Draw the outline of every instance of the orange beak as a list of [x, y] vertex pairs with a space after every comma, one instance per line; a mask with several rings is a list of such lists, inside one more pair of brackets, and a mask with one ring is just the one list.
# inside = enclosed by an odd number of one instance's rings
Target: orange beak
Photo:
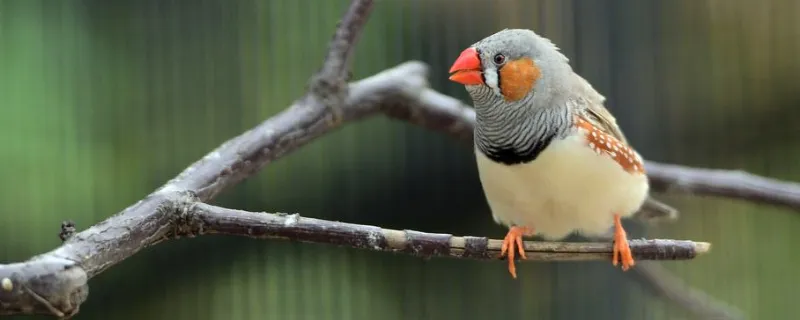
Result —
[[481, 63], [477, 51], [473, 48], [466, 48], [456, 60], [449, 71], [452, 75], [448, 78], [452, 81], [465, 85], [476, 85], [485, 84], [482, 78]]

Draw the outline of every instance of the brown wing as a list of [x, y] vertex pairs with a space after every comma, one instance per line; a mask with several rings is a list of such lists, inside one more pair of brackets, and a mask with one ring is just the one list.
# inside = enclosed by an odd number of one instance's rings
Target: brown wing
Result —
[[[621, 142], [627, 145], [627, 141], [624, 135], [617, 125], [615, 117], [600, 103], [587, 103], [579, 112], [582, 118], [593, 126], [600, 129]], [[637, 215], [648, 220], [673, 220], [677, 218], [678, 214], [678, 210], [666, 204], [655, 199], [651, 196], [648, 197]]]
[[589, 122], [594, 126], [602, 130], [621, 142], [627, 145], [627, 141], [617, 124], [615, 117], [600, 103], [586, 102], [585, 108], [582, 109], [581, 116], [583, 116], [585, 120]]
[[577, 116], [576, 126], [587, 132], [586, 139], [589, 147], [599, 154], [603, 154], [609, 157], [622, 167], [626, 171], [635, 174], [644, 174], [644, 167], [639, 156], [626, 143], [622, 142], [611, 134], [595, 125], [583, 116]]

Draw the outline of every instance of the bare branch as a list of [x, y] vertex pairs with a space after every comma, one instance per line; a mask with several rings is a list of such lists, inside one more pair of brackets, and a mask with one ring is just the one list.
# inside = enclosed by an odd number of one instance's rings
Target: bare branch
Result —
[[646, 165], [653, 189], [669, 192], [679, 192], [691, 194], [715, 196], [740, 199], [756, 202], [781, 206], [800, 211], [800, 184], [792, 182], [787, 182], [759, 176], [742, 171], [732, 170], [690, 168], [681, 166], [648, 162]]
[[[66, 230], [63, 244], [52, 251], [33, 257], [25, 262], [0, 265], [0, 314], [36, 313], [67, 317], [75, 314], [88, 295], [87, 280], [145, 248], [177, 235], [211, 233], [252, 234], [267, 238], [277, 237], [428, 256], [433, 255], [491, 259], [497, 258], [498, 240], [385, 229], [305, 218], [252, 213], [220, 208], [202, 204], [256, 172], [266, 164], [347, 123], [375, 114], [383, 113], [471, 142], [474, 112], [459, 101], [427, 88], [427, 67], [419, 62], [409, 62], [349, 85], [345, 83], [352, 48], [372, 6], [372, 0], [354, 0], [331, 42], [324, 66], [310, 81], [309, 92], [285, 110], [248, 131], [224, 143], [151, 194], [117, 214], [79, 233]], [[609, 259], [610, 243], [586, 244], [527, 242], [530, 259]], [[708, 250], [708, 244], [670, 240], [634, 240], [632, 244], [634, 252], [639, 259], [687, 259]], [[655, 179], [686, 187], [688, 178], [678, 181], [673, 173], [660, 173], [651, 162], [647, 164]], [[709, 188], [695, 187], [694, 192], [714, 194]], [[741, 196], [733, 191], [716, 195]], [[754, 195], [746, 199], [762, 200]]]
[[[86, 298], [86, 294], [76, 294], [88, 291], [86, 280], [135, 254], [142, 249], [167, 239], [180, 224], [180, 218], [196, 201], [212, 199], [216, 194], [253, 174], [265, 164], [290, 152], [337, 127], [325, 120], [325, 107], [320, 105], [305, 105], [296, 103], [292, 107], [239, 136], [230, 140], [198, 161], [155, 192], [119, 213], [81, 232], [74, 234], [55, 250], [32, 258], [24, 263], [0, 265], [0, 279], [9, 278], [14, 288], [29, 288], [49, 304], [40, 303], [24, 291], [0, 291], [0, 314], [29, 313], [53, 314], [53, 308], [68, 316], [78, 311], [78, 307]], [[419, 92], [426, 87], [426, 66], [412, 61], [351, 84], [343, 115], [351, 119], [357, 119], [379, 109], [382, 104], [404, 103], [414, 91]]]
[[324, 65], [319, 74], [322, 78], [337, 79], [343, 82], [347, 81], [347, 77], [350, 69], [349, 62], [351, 59], [354, 46], [365, 25], [373, 6], [373, 0], [355, 0], [349, 7], [335, 33], [328, 50]]
[[[379, 94], [375, 97], [360, 95], [349, 95], [351, 101], [345, 102], [348, 96], [346, 64], [352, 55], [352, 49], [371, 11], [373, 0], [353, 0], [329, 45], [329, 50], [321, 70], [312, 77], [309, 92], [284, 111], [241, 135], [228, 141], [188, 168], [162, 188], [169, 190], [190, 190], [196, 193], [200, 201], [208, 201], [221, 191], [237, 183], [255, 173], [268, 162], [302, 146], [310, 140], [323, 134], [340, 125], [344, 109], [360, 109], [365, 101], [380, 102], [406, 90], [419, 90], [421, 84], [425, 84], [424, 67], [409, 68], [402, 71], [416, 74], [410, 75], [412, 79], [391, 85], [384, 83], [376, 83], [380, 86], [370, 88], [370, 94]], [[372, 106], [367, 109], [377, 110], [380, 106]]]
[[329, 47], [330, 51], [320, 72], [313, 77], [309, 93], [283, 112], [239, 136], [228, 141], [189, 167], [155, 192], [119, 213], [77, 234], [64, 234], [65, 243], [52, 251], [32, 258], [22, 263], [0, 265], [0, 280], [3, 284], [0, 294], [0, 314], [35, 313], [66, 317], [76, 314], [88, 295], [88, 279], [127, 258], [144, 248], [164, 240], [175, 227], [179, 215], [194, 202], [210, 200], [220, 192], [254, 173], [268, 162], [278, 158], [339, 125], [344, 104], [349, 103], [354, 111], [365, 109], [378, 110], [380, 106], [367, 106], [389, 102], [399, 96], [406, 96], [409, 90], [422, 89], [425, 68], [421, 65], [407, 65], [396, 70], [394, 74], [403, 73], [405, 80], [388, 82], [384, 73], [354, 84], [354, 94], [349, 94], [345, 81], [347, 74], [346, 65], [352, 54], [352, 48], [366, 22], [373, 0], [353, 0]]
[[[218, 207], [202, 203], [195, 203], [192, 208], [186, 211], [186, 223], [179, 227], [179, 234], [197, 235], [215, 233], [250, 237], [261, 239], [285, 239], [306, 242], [332, 244], [370, 250], [403, 253], [421, 257], [444, 257], [467, 258], [484, 260], [501, 259], [500, 254], [502, 240], [468, 236], [461, 237], [448, 234], [427, 233], [409, 230], [394, 230], [371, 226], [302, 217], [298, 214], [282, 214], [256, 213]], [[524, 244], [528, 260], [568, 261], [611, 260], [612, 246], [611, 242], [588, 243], [578, 242], [573, 243], [564, 242], [525, 241]], [[630, 240], [631, 251], [636, 258], [642, 260], [686, 260], [709, 251], [710, 244], [701, 242], [670, 240]]]
[[29, 262], [0, 265], [0, 281], [2, 285], [0, 292], [0, 315], [23, 314], [43, 314], [52, 315], [60, 318], [69, 317], [77, 313], [81, 304], [88, 296], [87, 275], [79, 265], [73, 261], [62, 259], [50, 253], [28, 261]]

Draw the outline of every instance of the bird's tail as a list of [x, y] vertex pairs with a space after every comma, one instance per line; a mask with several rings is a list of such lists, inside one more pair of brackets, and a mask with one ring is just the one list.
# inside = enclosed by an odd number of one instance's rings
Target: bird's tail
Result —
[[679, 214], [678, 210], [649, 196], [648, 196], [643, 205], [635, 215], [639, 219], [649, 223], [656, 223], [673, 221], [677, 219]]

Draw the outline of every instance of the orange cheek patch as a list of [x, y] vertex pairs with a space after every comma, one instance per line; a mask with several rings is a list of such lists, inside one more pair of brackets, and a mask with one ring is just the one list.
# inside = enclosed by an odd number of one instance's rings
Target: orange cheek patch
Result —
[[501, 92], [507, 101], [516, 101], [521, 99], [527, 95], [532, 89], [536, 82], [541, 77], [541, 71], [531, 59], [527, 58], [520, 59], [507, 62], [499, 71]]
[[642, 162], [632, 149], [612, 136], [593, 126], [590, 122], [578, 117], [576, 120], [576, 126], [587, 131], [586, 139], [589, 147], [596, 152], [600, 154], [606, 154], [621, 166], [626, 171], [632, 173], [644, 173], [644, 167]]

